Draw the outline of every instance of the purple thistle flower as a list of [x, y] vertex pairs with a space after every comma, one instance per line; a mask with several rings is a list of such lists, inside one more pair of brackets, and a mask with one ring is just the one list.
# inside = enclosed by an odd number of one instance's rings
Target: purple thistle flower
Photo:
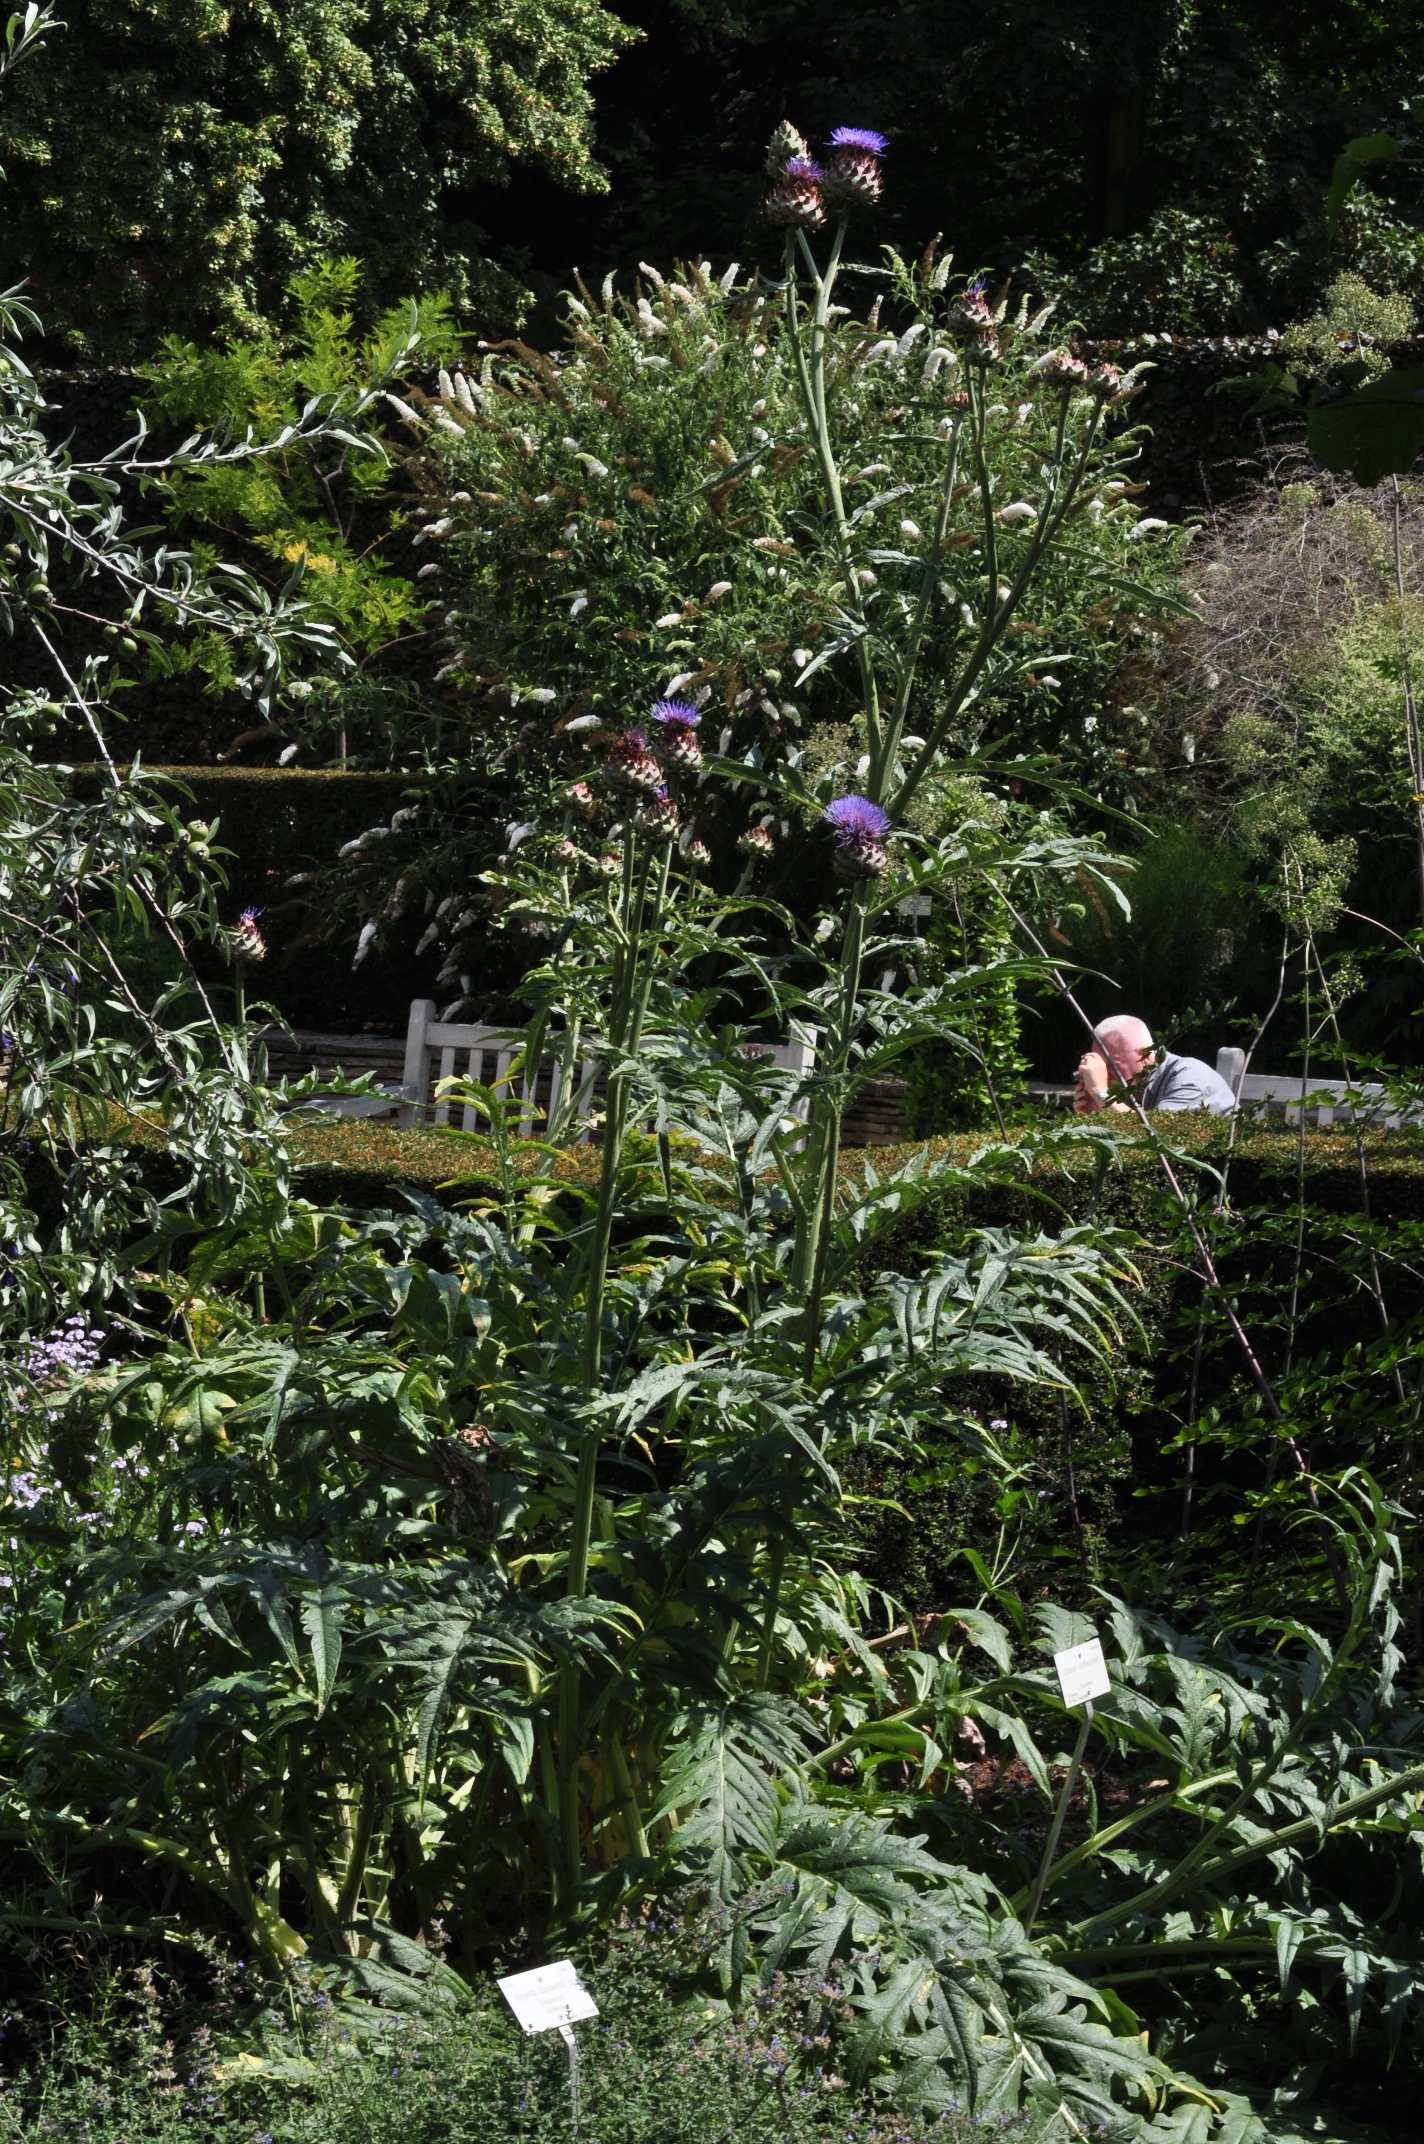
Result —
[[846, 215], [857, 209], [873, 207], [880, 197], [883, 182], [879, 159], [887, 147], [886, 138], [875, 130], [848, 127], [834, 129], [829, 145], [829, 161], [823, 184], [824, 198], [828, 206]]
[[764, 216], [775, 227], [785, 229], [816, 229], [824, 222], [824, 213], [820, 188], [823, 175], [820, 167], [806, 155], [803, 144], [798, 152], [790, 156], [776, 174], [772, 188], [763, 206]]
[[660, 699], [652, 708], [652, 719], [659, 725], [658, 748], [672, 764], [694, 771], [702, 766], [702, 755], [695, 733], [700, 718], [697, 708], [690, 703], [678, 700]]
[[834, 129], [828, 145], [831, 149], [846, 148], [874, 156], [884, 155], [888, 146], [887, 138], [875, 130], [843, 126]]
[[879, 840], [889, 831], [892, 823], [889, 814], [862, 796], [852, 795], [836, 800], [826, 810], [822, 817], [835, 831], [840, 842], [862, 839]]
[[837, 841], [834, 864], [838, 876], [848, 879], [869, 879], [883, 877], [889, 868], [889, 859], [883, 841], [892, 824], [889, 814], [866, 798], [854, 795], [834, 801], [825, 811], [822, 818], [834, 829]]

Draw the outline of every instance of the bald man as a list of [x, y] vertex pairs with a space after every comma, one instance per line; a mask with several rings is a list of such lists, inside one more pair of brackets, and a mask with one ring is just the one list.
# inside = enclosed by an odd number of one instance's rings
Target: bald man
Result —
[[1145, 1110], [1188, 1111], [1204, 1109], [1213, 1114], [1227, 1114], [1236, 1106], [1232, 1090], [1214, 1069], [1201, 1060], [1156, 1051], [1150, 1031], [1140, 1019], [1125, 1014], [1110, 1016], [1093, 1030], [1098, 1048], [1084, 1054], [1078, 1066], [1072, 1106], [1077, 1113], [1089, 1113], [1108, 1108], [1127, 1112], [1129, 1103], [1111, 1099], [1112, 1090], [1132, 1086]]

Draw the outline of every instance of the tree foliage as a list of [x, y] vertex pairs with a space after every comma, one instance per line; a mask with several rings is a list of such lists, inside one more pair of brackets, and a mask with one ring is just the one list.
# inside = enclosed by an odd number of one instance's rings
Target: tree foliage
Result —
[[244, 323], [279, 308], [289, 279], [331, 255], [355, 253], [366, 263], [372, 304], [388, 303], [407, 290], [450, 288], [462, 303], [518, 314], [519, 282], [488, 260], [479, 226], [479, 189], [504, 185], [513, 165], [531, 165], [575, 190], [605, 184], [592, 147], [589, 79], [629, 43], [629, 31], [596, 0], [466, 0], [437, 9], [427, 0], [282, 0], [281, 6], [221, 8], [209, 0], [75, 0], [66, 26], [10, 92], [0, 124], [8, 210], [0, 253], [0, 278], [31, 276], [50, 330], [97, 358], [148, 355], [162, 334]]

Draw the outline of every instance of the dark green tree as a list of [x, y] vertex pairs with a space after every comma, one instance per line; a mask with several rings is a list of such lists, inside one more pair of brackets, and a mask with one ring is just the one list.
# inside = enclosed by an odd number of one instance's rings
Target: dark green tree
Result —
[[448, 287], [460, 301], [517, 314], [521, 287], [489, 262], [476, 212], [479, 192], [500, 188], [515, 165], [534, 165], [563, 188], [597, 190], [607, 183], [592, 150], [590, 76], [609, 64], [635, 34], [592, 0], [288, 0], [220, 6], [217, 0], [73, 0], [66, 25], [17, 81], [0, 120], [0, 160], [8, 179], [0, 280], [30, 279], [48, 326], [84, 353], [110, 358], [149, 353], [163, 333], [242, 323], [279, 302], [291, 277], [331, 254], [356, 253], [367, 265], [373, 307], [414, 289]]

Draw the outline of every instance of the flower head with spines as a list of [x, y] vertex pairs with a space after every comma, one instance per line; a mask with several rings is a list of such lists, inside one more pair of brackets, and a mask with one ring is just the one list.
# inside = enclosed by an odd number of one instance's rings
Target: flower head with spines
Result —
[[1067, 349], [1060, 348], [1049, 353], [1032, 368], [1048, 386], [1064, 390], [1083, 387], [1088, 378], [1088, 367], [1085, 361]]
[[880, 198], [882, 183], [880, 160], [888, 146], [885, 136], [872, 129], [837, 126], [828, 142], [829, 156], [822, 183], [822, 196], [827, 206], [842, 213], [854, 208], [873, 206]]
[[259, 927], [260, 910], [255, 907], [248, 907], [241, 912], [236, 928], [236, 954], [242, 961], [257, 962], [265, 959], [268, 949]]
[[797, 129], [784, 120], [774, 130], [769, 142], [766, 160], [767, 175], [775, 181], [782, 176], [790, 161], [809, 157], [809, 145]]
[[702, 754], [695, 732], [700, 720], [699, 710], [689, 702], [673, 699], [659, 699], [652, 709], [651, 720], [658, 725], [654, 741], [665, 758], [674, 764], [694, 771], [702, 765]]
[[823, 814], [824, 821], [831, 826], [837, 838], [834, 865], [838, 875], [846, 879], [861, 880], [883, 877], [890, 867], [884, 840], [892, 825], [889, 814], [881, 807], [856, 794], [835, 800]]
[[646, 733], [640, 728], [633, 727], [624, 731], [609, 752], [604, 768], [605, 778], [618, 785], [640, 791], [655, 792], [663, 786], [663, 775], [658, 761], [650, 749]]
[[677, 808], [666, 786], [660, 786], [655, 792], [640, 798], [634, 808], [633, 821], [640, 830], [658, 839], [671, 840], [678, 834], [680, 825]]
[[817, 228], [825, 221], [821, 187], [824, 175], [820, 166], [806, 155], [790, 157], [763, 204], [767, 221], [776, 227], [788, 230]]

